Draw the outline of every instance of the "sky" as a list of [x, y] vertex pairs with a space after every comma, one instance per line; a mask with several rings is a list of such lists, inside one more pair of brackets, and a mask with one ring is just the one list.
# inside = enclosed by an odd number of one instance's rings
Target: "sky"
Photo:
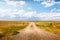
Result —
[[0, 20], [14, 20], [27, 21], [60, 21], [60, 0], [0, 0]]

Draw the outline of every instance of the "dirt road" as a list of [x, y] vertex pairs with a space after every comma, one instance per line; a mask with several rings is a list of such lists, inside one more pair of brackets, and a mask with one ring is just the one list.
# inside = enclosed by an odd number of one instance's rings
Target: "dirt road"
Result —
[[26, 28], [21, 31], [20, 32], [20, 33], [16, 35], [9, 39], [10, 40], [60, 40], [60, 36], [58, 36], [49, 32], [43, 30], [37, 27], [36, 26], [34, 22], [31, 22]]

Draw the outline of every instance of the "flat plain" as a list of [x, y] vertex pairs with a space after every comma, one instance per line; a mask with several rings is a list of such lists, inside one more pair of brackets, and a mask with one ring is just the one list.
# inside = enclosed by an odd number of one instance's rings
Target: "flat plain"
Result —
[[[35, 31], [36, 31], [35, 28], [37, 28], [38, 30], [41, 29], [45, 31], [52, 33], [52, 34], [56, 34], [56, 35], [60, 36], [60, 22], [57, 21], [57, 22], [45, 21], [43, 22], [42, 20], [41, 22], [29, 22], [29, 21], [0, 21], [0, 40], [9, 40], [10, 39], [10, 37], [12, 37], [19, 34], [20, 33], [20, 30], [24, 30], [27, 27], [29, 28], [27, 30], [30, 29], [31, 30], [30, 32], [34, 30]], [[33, 25], [32, 29], [28, 27], [30, 25], [31, 28], [31, 25], [30, 24], [32, 23], [32, 24], [35, 24]], [[33, 26], [35, 25], [36, 27]], [[24, 31], [22, 33], [24, 33]], [[33, 40], [33, 38], [31, 40]], [[32, 30], [32, 29], [34, 29]], [[33, 33], [33, 34], [35, 34]], [[40, 34], [42, 34], [40, 33]], [[40, 32], [41, 32], [41, 31]], [[20, 37], [20, 36], [19, 36]], [[35, 39], [34, 40], [35, 40]]]

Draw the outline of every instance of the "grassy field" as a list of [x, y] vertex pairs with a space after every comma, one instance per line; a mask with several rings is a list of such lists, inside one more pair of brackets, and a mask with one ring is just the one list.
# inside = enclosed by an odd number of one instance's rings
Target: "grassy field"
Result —
[[37, 26], [42, 29], [52, 33], [60, 35], [60, 22], [36, 22], [36, 26]]
[[[19, 33], [18, 31], [25, 28], [25, 27], [29, 25], [29, 22], [25, 22], [15, 21], [0, 21], [0, 40], [8, 40], [9, 38], [10, 37]], [[60, 35], [60, 22], [35, 22], [36, 26], [40, 28], [49, 32], [54, 33]]]
[[14, 21], [0, 21], [0, 40], [8, 40], [10, 36], [11, 36], [15, 35], [19, 33], [18, 31], [25, 28], [27, 26], [28, 26], [29, 23], [28, 22], [24, 22]]

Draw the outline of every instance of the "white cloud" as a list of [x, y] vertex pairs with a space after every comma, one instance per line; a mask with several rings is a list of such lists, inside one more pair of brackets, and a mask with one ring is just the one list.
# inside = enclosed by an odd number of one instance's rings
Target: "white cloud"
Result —
[[32, 1], [36, 1], [39, 2], [43, 0], [34, 0]]
[[26, 11], [23, 9], [20, 10], [16, 9], [11, 10], [13, 9], [0, 9], [0, 18], [2, 18], [6, 16], [10, 19], [12, 19], [18, 16], [15, 15], [18, 15], [20, 19], [21, 18], [24, 18], [22, 17], [26, 18], [30, 18], [34, 17], [39, 19], [40, 20], [60, 20], [60, 13], [53, 12], [49, 13], [38, 13], [35, 11]]
[[60, 2], [55, 2], [55, 0], [35, 0], [33, 1], [42, 2], [40, 3], [46, 7], [49, 7], [55, 5], [56, 4], [60, 4]]
[[41, 13], [34, 15], [42, 21], [50, 21], [48, 20], [52, 21], [56, 21], [60, 20], [60, 13], [56, 13], [53, 12], [49, 13]]
[[12, 6], [23, 6], [27, 3], [24, 1], [17, 1], [9, 0], [5, 0], [5, 3]]
[[22, 16], [30, 18], [36, 15], [34, 14], [37, 12], [33, 11], [29, 11], [31, 12], [27, 12]]
[[50, 11], [53, 12], [60, 13], [60, 9], [55, 8]]
[[1, 14], [0, 18], [1, 17], [9, 16], [7, 17], [12, 18], [16, 17], [16, 15], [19, 15], [19, 17], [27, 17], [28, 18], [33, 16], [34, 14], [35, 13], [37, 12], [33, 11], [28, 11], [28, 12], [23, 9], [17, 10], [19, 9], [13, 9], [15, 10], [9, 9], [0, 9], [0, 16]]
[[0, 17], [4, 17], [7, 11], [8, 14], [10, 11], [11, 10], [6, 9], [0, 9]]
[[54, 5], [56, 3], [54, 2], [47, 2], [45, 1], [40, 4], [45, 5], [45, 7], [49, 7]]
[[39, 13], [39, 15], [38, 13], [36, 17], [40, 17], [42, 18], [45, 17], [43, 18], [48, 17], [46, 18], [56, 16], [56, 13]]
[[22, 5], [21, 6], [25, 4], [25, 1], [20, 1], [18, 5]]

